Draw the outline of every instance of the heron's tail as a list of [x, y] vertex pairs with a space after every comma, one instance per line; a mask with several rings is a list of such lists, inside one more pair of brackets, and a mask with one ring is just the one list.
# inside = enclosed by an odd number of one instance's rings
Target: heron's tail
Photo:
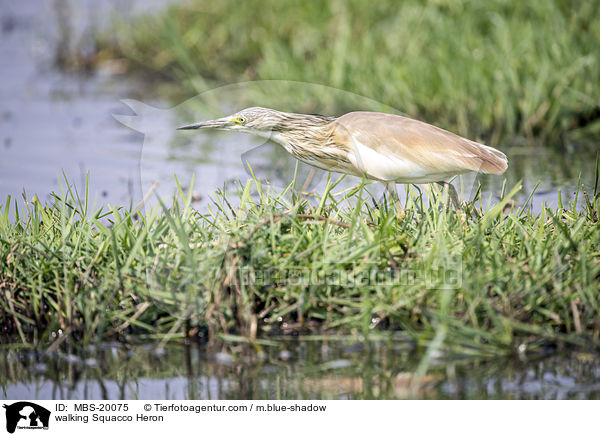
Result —
[[502, 152], [492, 147], [481, 144], [477, 144], [480, 146], [481, 153], [480, 157], [481, 163], [480, 171], [487, 174], [501, 174], [505, 172], [508, 166], [508, 160], [506, 155]]

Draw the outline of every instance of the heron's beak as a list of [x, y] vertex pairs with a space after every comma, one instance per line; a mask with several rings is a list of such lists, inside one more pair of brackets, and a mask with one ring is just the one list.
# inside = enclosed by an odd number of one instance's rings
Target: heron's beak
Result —
[[177, 128], [177, 130], [188, 130], [205, 128], [226, 129], [234, 124], [229, 117], [225, 117], [227, 118], [222, 118], [213, 120], [205, 121], [187, 125], [182, 126]]

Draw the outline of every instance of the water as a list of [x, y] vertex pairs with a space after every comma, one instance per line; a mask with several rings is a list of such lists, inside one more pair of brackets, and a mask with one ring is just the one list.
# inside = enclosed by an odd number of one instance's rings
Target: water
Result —
[[[49, 2], [39, 1], [15, 2], [3, 0], [0, 10], [3, 36], [0, 40], [0, 56], [5, 60], [0, 75], [2, 86], [0, 101], [1, 126], [0, 165], [0, 196], [3, 202], [7, 195], [19, 197], [24, 190], [32, 197], [36, 193], [41, 199], [48, 198], [51, 191], [59, 191], [63, 173], [80, 188], [88, 170], [92, 175], [92, 193], [97, 199], [115, 204], [126, 203], [139, 196], [139, 179], [136, 175], [140, 136], [123, 130], [109, 115], [120, 106], [114, 96], [127, 91], [127, 85], [119, 78], [110, 76], [110, 70], [98, 71], [94, 75], [67, 73], [56, 69], [54, 63], [61, 41], [58, 23], [60, 13], [66, 2]], [[83, 2], [80, 9], [74, 8], [73, 24], [85, 22], [92, 26], [91, 16], [94, 8], [90, 2]], [[85, 30], [78, 29], [80, 41], [85, 41]]]
[[[160, 182], [158, 194], [171, 196], [176, 190], [174, 175], [178, 175], [182, 184], [189, 184], [192, 174], [197, 173], [198, 198], [204, 198], [206, 203], [210, 194], [227, 182], [248, 177], [239, 157], [256, 143], [233, 140], [224, 141], [228, 152], [216, 144], [201, 146], [188, 151], [179, 146], [175, 132], [176, 122], [169, 109], [174, 105], [158, 94], [153, 87], [123, 73], [122, 66], [115, 62], [106, 62], [74, 72], [56, 66], [57, 58], [74, 58], [93, 63], [94, 42], [93, 32], [108, 25], [114, 13], [122, 19], [165, 7], [165, 1], [126, 1], [114, 0], [102, 2], [65, 0], [16, 2], [8, 0], [0, 0], [0, 57], [5, 61], [0, 76], [0, 205], [9, 196], [19, 199], [24, 192], [31, 199], [35, 193], [42, 200], [50, 200], [52, 192], [65, 192], [65, 179], [81, 193], [85, 192], [87, 174], [90, 178], [89, 189], [91, 202], [97, 206], [109, 204], [123, 206], [138, 203], [156, 180]], [[137, 132], [121, 124], [114, 116], [133, 114], [121, 99], [143, 100], [151, 113], [162, 115], [159, 119], [146, 115], [144, 122], [154, 130]]]
[[457, 356], [438, 358], [420, 382], [414, 376], [421, 354], [408, 342], [353, 342], [349, 340], [312, 340], [308, 338], [280, 338], [258, 352], [248, 345], [218, 343], [210, 345], [173, 345], [157, 350], [150, 346], [127, 346], [117, 343], [105, 343], [76, 353], [63, 350], [47, 355], [41, 352], [1, 350], [0, 355], [0, 385], [3, 399], [157, 399], [418, 399], [600, 399], [600, 363], [593, 356], [582, 353], [515, 359], [468, 359]]

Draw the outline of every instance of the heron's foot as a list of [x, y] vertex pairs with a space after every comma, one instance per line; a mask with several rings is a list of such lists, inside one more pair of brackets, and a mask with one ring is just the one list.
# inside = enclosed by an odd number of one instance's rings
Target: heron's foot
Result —
[[[457, 201], [456, 203], [451, 201], [452, 205], [457, 212], [459, 212], [463, 213], [464, 211], [464, 204], [461, 202]], [[449, 201], [448, 208], [450, 208], [450, 203]]]
[[463, 210], [462, 202], [461, 203], [457, 192], [455, 188], [452, 184], [443, 182], [438, 182], [438, 183], [444, 191], [447, 187], [448, 200], [447, 203], [447, 207], [449, 210], [451, 204], [457, 212]]
[[396, 219], [399, 223], [400, 222], [404, 220], [406, 216], [405, 210], [399, 202], [399, 200], [395, 202], [396, 214]]

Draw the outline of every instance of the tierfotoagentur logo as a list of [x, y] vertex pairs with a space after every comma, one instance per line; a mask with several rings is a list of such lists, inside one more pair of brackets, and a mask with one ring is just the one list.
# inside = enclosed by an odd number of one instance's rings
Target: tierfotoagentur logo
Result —
[[240, 284], [244, 286], [311, 286], [331, 286], [349, 288], [384, 286], [420, 286], [426, 289], [459, 289], [462, 283], [462, 260], [458, 257], [449, 257], [446, 261], [429, 269], [422, 269], [406, 267], [398, 270], [387, 269], [383, 270], [375, 263], [371, 263], [370, 267], [360, 268], [366, 266], [357, 264], [341, 265], [332, 264], [328, 266], [326, 274], [321, 274], [321, 270], [316, 270], [310, 267], [301, 267], [271, 268], [267, 269], [255, 268], [250, 264], [238, 268]]
[[31, 402], [22, 401], [8, 405], [4, 405], [6, 417], [6, 428], [9, 433], [14, 433], [16, 429], [25, 429], [29, 430], [42, 429], [47, 430], [49, 426], [49, 421], [51, 412], [43, 407]]

